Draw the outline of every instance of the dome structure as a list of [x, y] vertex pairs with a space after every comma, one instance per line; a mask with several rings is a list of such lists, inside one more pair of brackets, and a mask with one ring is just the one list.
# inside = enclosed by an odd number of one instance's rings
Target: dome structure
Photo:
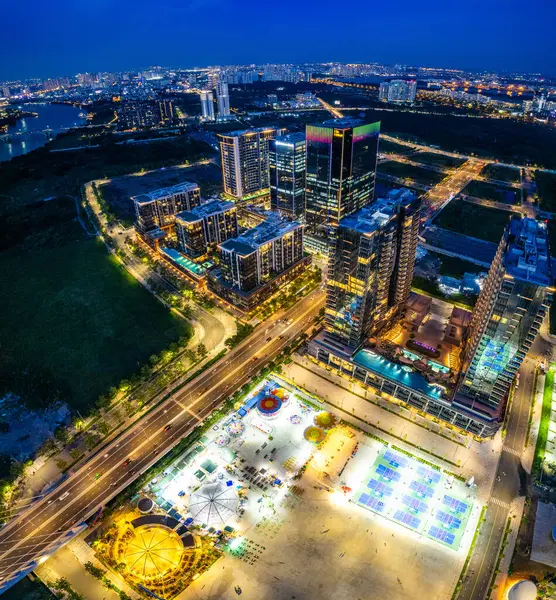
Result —
[[522, 580], [513, 585], [509, 592], [508, 596], [509, 600], [536, 600], [537, 596], [537, 588], [535, 584], [531, 581], [527, 580]]
[[150, 498], [146, 497], [141, 497], [137, 503], [137, 507], [140, 512], [144, 514], [150, 513], [152, 511], [154, 504], [152, 500]]
[[192, 494], [188, 509], [195, 522], [205, 524], [208, 526], [220, 527], [226, 524], [226, 522], [236, 514], [238, 503], [238, 498], [234, 488], [219, 481], [214, 483], [209, 483], [204, 485]]

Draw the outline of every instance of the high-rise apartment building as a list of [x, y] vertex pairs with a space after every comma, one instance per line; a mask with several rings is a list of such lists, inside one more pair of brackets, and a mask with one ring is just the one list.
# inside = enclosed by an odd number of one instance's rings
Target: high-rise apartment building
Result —
[[412, 80], [408, 81], [404, 80], [393, 80], [389, 82], [384, 82], [380, 84], [379, 93], [379, 100], [386, 102], [404, 102], [411, 103], [415, 102], [417, 81]]
[[270, 215], [266, 221], [246, 232], [237, 238], [229, 240], [219, 245], [219, 249], [224, 280], [231, 286], [243, 291], [248, 292], [265, 283], [278, 274], [284, 271], [293, 265], [303, 257], [303, 227], [300, 223], [282, 219], [279, 215]]
[[272, 128], [256, 128], [218, 135], [220, 144], [221, 161], [222, 167], [224, 192], [233, 198], [240, 199], [269, 189], [269, 140], [282, 134], [284, 130]]
[[218, 200], [211, 200], [191, 210], [182, 212], [176, 215], [175, 223], [177, 240], [181, 251], [188, 256], [195, 259], [205, 255], [209, 246], [215, 246], [238, 236], [237, 209], [235, 203]]
[[202, 113], [202, 119], [205, 121], [214, 121], [215, 119], [213, 92], [209, 90], [205, 90], [200, 92], [201, 107]]
[[420, 201], [409, 189], [393, 190], [388, 196], [358, 210], [340, 221], [335, 233], [334, 246], [329, 258], [327, 298], [325, 317], [325, 341], [341, 352], [348, 354], [358, 349], [370, 336], [392, 321], [408, 298], [413, 274], [419, 223]]
[[284, 216], [297, 220], [304, 220], [305, 206], [306, 143], [306, 141], [304, 132], [291, 133], [269, 141], [269, 162], [271, 209], [279, 212]]
[[362, 124], [360, 120], [347, 118], [328, 121], [320, 125], [306, 125], [306, 163], [307, 167], [306, 180], [306, 213], [307, 237], [312, 239], [311, 247], [327, 252], [333, 239], [334, 231], [341, 219], [355, 212], [373, 201], [380, 123]]
[[218, 110], [218, 119], [227, 119], [230, 115], [230, 104], [228, 87], [228, 83], [224, 81], [219, 80], [216, 85], [216, 91]]
[[165, 125], [169, 125], [173, 124], [176, 120], [176, 116], [174, 104], [173, 100], [168, 99], [158, 100], [158, 107], [159, 111], [160, 123]]
[[184, 182], [177, 185], [152, 191], [148, 193], [132, 197], [136, 213], [136, 227], [138, 231], [145, 233], [157, 229], [162, 229], [173, 226], [176, 214], [186, 210], [190, 211], [201, 204], [200, 189], [197, 183], [191, 182]]
[[505, 230], [474, 310], [469, 329], [464, 354], [461, 380], [453, 403], [480, 413], [496, 413], [503, 410], [510, 386], [536, 336], [547, 313], [552, 299], [553, 281], [546, 223], [529, 218], [512, 218]]

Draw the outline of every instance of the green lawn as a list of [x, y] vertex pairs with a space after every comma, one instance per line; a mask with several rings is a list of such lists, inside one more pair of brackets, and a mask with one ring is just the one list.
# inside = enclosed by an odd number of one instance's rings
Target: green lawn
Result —
[[4, 284], [0, 288], [0, 338], [3, 344], [0, 359], [0, 394], [14, 389], [35, 405], [49, 404], [55, 398], [66, 400], [73, 407], [85, 412], [92, 407], [97, 398], [122, 379], [134, 374], [148, 358], [182, 336], [190, 334], [190, 328], [185, 322], [174, 317], [128, 274], [97, 240], [81, 239], [57, 246], [17, 252], [21, 247], [11, 249], [0, 254], [0, 267]]
[[519, 183], [520, 181], [520, 169], [516, 168], [508, 167], [499, 165], [494, 163], [490, 163], [485, 167], [481, 173], [483, 175], [490, 178], [495, 179], [502, 181], [514, 182]]
[[520, 191], [512, 188], [506, 187], [502, 185], [497, 185], [482, 181], [477, 181], [473, 180], [468, 183], [462, 192], [464, 194], [497, 202], [500, 202], [510, 204], [515, 204], [519, 202], [520, 195]]
[[477, 273], [484, 272], [486, 268], [460, 258], [443, 255], [438, 255], [441, 261], [441, 264], [439, 270], [439, 275], [450, 276], [459, 279], [466, 273]]
[[423, 168], [410, 165], [395, 161], [389, 161], [378, 165], [378, 174], [384, 174], [402, 178], [408, 178], [418, 183], [426, 185], [435, 185], [444, 178], [443, 174]]
[[553, 388], [554, 384], [554, 372], [552, 369], [555, 365], [551, 364], [545, 378], [545, 385], [543, 395], [543, 401], [538, 435], [535, 450], [532, 472], [534, 475], [538, 475], [544, 459], [550, 421]]
[[550, 212], [556, 212], [556, 174], [536, 170], [535, 174], [535, 178], [538, 190], [538, 195], [540, 200], [539, 204], [541, 209]]
[[511, 213], [505, 210], [487, 207], [457, 199], [450, 202], [440, 213], [433, 222], [436, 226], [470, 236], [499, 244], [503, 231], [510, 218]]
[[420, 152], [410, 157], [414, 160], [422, 163], [440, 167], [452, 168], [456, 168], [462, 165], [467, 159], [458, 158], [436, 153], [432, 152]]

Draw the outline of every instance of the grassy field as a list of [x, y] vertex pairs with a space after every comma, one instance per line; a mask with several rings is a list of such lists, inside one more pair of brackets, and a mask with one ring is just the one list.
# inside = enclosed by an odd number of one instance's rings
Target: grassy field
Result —
[[486, 269], [469, 261], [458, 258], [445, 255], [438, 255], [441, 261], [441, 264], [439, 270], [439, 275], [443, 275], [453, 277], [459, 279], [466, 273], [477, 273], [484, 272]]
[[193, 181], [199, 184], [202, 198], [207, 198], [217, 193], [221, 188], [222, 177], [220, 167], [212, 163], [204, 165], [193, 165], [185, 168], [175, 167], [169, 167], [164, 170], [160, 170], [145, 173], [139, 176], [126, 176], [115, 179], [109, 183], [98, 186], [104, 197], [110, 205], [116, 215], [122, 218], [132, 219], [136, 216], [130, 197], [152, 190], [173, 185], [187, 181]]
[[379, 152], [386, 153], [406, 154], [411, 152], [411, 147], [406, 145], [400, 144], [387, 140], [380, 138], [379, 141]]
[[463, 234], [499, 244], [504, 228], [508, 222], [510, 215], [508, 211], [483, 206], [456, 199], [449, 203], [434, 220], [434, 224], [439, 227]]
[[520, 196], [520, 191], [515, 189], [482, 181], [477, 181], [473, 180], [468, 183], [462, 192], [464, 194], [493, 201], [509, 204], [518, 204]]
[[107, 252], [103, 244], [96, 240], [84, 238], [54, 247], [18, 252], [14, 248], [0, 254], [0, 266], [5, 284], [0, 287], [0, 337], [3, 341], [0, 368], [1, 392], [15, 390], [39, 405], [47, 405], [54, 398], [65, 400], [73, 407], [85, 412], [92, 407], [96, 399], [121, 380], [133, 374], [148, 358], [182, 336], [190, 334], [190, 326], [174, 317], [131, 277]]
[[551, 364], [549, 369], [546, 374], [541, 416], [532, 469], [532, 473], [538, 476], [544, 459], [549, 428], [552, 402], [552, 397], [554, 382], [554, 372], [551, 368], [555, 365]]
[[495, 179], [502, 181], [514, 182], [519, 183], [520, 181], [520, 169], [508, 167], [496, 164], [490, 163], [483, 170], [481, 174], [485, 176], [490, 178]]
[[410, 157], [414, 160], [422, 163], [440, 167], [452, 168], [456, 168], [462, 165], [467, 160], [465, 159], [457, 158], [431, 152], [420, 152]]
[[436, 184], [444, 178], [444, 174], [395, 161], [389, 161], [378, 165], [378, 173], [389, 175], [401, 178], [407, 178], [421, 184], [431, 186]]
[[556, 174], [540, 171], [535, 171], [535, 179], [538, 190], [539, 202], [541, 209], [550, 212], [556, 212]]
[[82, 150], [52, 153], [45, 147], [15, 158], [8, 162], [0, 163], [0, 181], [2, 181], [2, 194], [7, 196], [0, 206], [0, 218], [4, 211], [19, 207], [25, 203], [31, 203], [55, 196], [69, 195], [77, 196], [81, 185], [93, 179], [107, 178], [128, 173], [196, 161], [214, 154], [213, 150], [207, 144], [183, 137], [152, 144], [118, 145], [108, 144], [101, 147]]

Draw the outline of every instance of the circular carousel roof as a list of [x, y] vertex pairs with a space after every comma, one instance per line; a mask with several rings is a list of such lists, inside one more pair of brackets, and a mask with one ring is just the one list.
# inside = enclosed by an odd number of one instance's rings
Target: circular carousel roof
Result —
[[224, 525], [232, 517], [236, 514], [238, 502], [238, 498], [234, 489], [220, 482], [205, 484], [192, 494], [188, 509], [192, 517], [196, 522], [218, 527]]
[[257, 409], [262, 416], [270, 416], [275, 415], [279, 411], [282, 406], [282, 400], [276, 396], [270, 395], [259, 400], [257, 404]]

